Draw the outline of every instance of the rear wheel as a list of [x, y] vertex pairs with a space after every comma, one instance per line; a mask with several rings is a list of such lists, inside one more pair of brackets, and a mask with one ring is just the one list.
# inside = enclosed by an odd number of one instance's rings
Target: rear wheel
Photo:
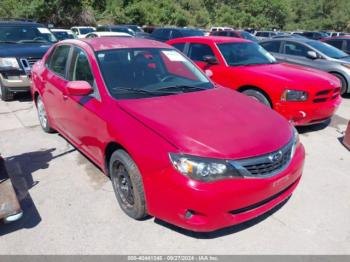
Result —
[[50, 133], [54, 132], [54, 129], [52, 129], [49, 123], [47, 113], [44, 105], [42, 100], [40, 96], [38, 96], [36, 100], [37, 110], [39, 121], [42, 128], [45, 132]]
[[257, 90], [253, 89], [246, 89], [248, 90], [244, 90], [242, 93], [254, 99], [271, 108], [271, 105], [267, 97], [261, 92]]
[[146, 204], [145, 200], [143, 184], [141, 175], [135, 163], [129, 155], [123, 150], [118, 150], [113, 153], [109, 162], [109, 170], [114, 191], [119, 204], [122, 210], [129, 216], [133, 218], [138, 220], [143, 218], [147, 216]]
[[0, 83], [0, 96], [1, 100], [6, 101], [14, 100], [13, 99], [14, 97], [14, 93], [8, 90], [8, 88], [2, 85], [1, 81]]
[[337, 73], [332, 73], [334, 76], [338, 78], [341, 82], [341, 95], [344, 95], [346, 93], [347, 89], [347, 83], [345, 78], [341, 75]]

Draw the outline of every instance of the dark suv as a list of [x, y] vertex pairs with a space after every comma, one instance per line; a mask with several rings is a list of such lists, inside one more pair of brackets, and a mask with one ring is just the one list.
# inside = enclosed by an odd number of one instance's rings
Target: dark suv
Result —
[[30, 76], [31, 68], [34, 63], [42, 58], [45, 53], [53, 43], [58, 42], [55, 37], [44, 25], [32, 22], [14, 21], [0, 21], [0, 98], [5, 101], [12, 100], [15, 93], [20, 92], [25, 92], [29, 91], [31, 83]]
[[197, 29], [187, 28], [173, 28], [169, 27], [171, 28], [158, 28], [153, 31], [151, 35], [151, 38], [158, 41], [165, 42], [172, 39], [184, 37], [199, 36], [204, 36], [204, 35], [203, 31]]

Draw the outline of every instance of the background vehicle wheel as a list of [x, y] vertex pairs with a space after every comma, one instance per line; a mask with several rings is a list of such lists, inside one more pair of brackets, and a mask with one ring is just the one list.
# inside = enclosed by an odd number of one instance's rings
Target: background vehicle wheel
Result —
[[7, 88], [1, 84], [1, 81], [0, 84], [0, 96], [1, 100], [6, 101], [8, 101], [13, 100], [14, 96], [14, 93], [9, 91], [8, 88]]
[[341, 95], [344, 95], [346, 93], [347, 89], [347, 83], [345, 79], [342, 75], [336, 73], [332, 73], [334, 76], [338, 78], [341, 82]]
[[48, 119], [46, 110], [45, 109], [44, 105], [40, 96], [38, 96], [36, 100], [37, 110], [39, 121], [42, 128], [45, 132], [49, 133], [53, 133], [54, 131], [50, 126]]
[[262, 103], [271, 108], [271, 105], [268, 99], [264, 94], [257, 90], [251, 89], [247, 89], [249, 90], [244, 90], [242, 93]]
[[133, 218], [138, 220], [143, 218], [147, 216], [146, 204], [145, 200], [143, 184], [142, 180], [141, 175], [135, 163], [129, 155], [123, 150], [116, 150], [112, 155], [109, 164], [109, 170], [114, 191], [119, 204], [123, 211], [129, 216]]

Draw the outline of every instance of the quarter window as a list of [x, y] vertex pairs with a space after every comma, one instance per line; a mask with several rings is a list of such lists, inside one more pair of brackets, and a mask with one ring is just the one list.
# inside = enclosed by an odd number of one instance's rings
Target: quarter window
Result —
[[204, 62], [204, 57], [209, 55], [211, 56], [215, 56], [210, 46], [209, 46], [205, 44], [191, 44], [189, 50], [189, 56], [192, 60], [196, 61], [200, 61]]
[[54, 51], [52, 55], [49, 59], [48, 64], [47, 64], [49, 69], [59, 75], [65, 78], [66, 66], [69, 54], [70, 48], [70, 46], [64, 45], [60, 45], [62, 46], [58, 46]]

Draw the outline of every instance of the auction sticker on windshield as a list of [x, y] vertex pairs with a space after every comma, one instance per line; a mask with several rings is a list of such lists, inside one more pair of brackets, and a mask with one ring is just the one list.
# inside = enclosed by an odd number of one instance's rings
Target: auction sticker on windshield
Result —
[[169, 51], [162, 51], [163, 54], [171, 61], [186, 61], [184, 57], [182, 55], [175, 51], [171, 50]]

